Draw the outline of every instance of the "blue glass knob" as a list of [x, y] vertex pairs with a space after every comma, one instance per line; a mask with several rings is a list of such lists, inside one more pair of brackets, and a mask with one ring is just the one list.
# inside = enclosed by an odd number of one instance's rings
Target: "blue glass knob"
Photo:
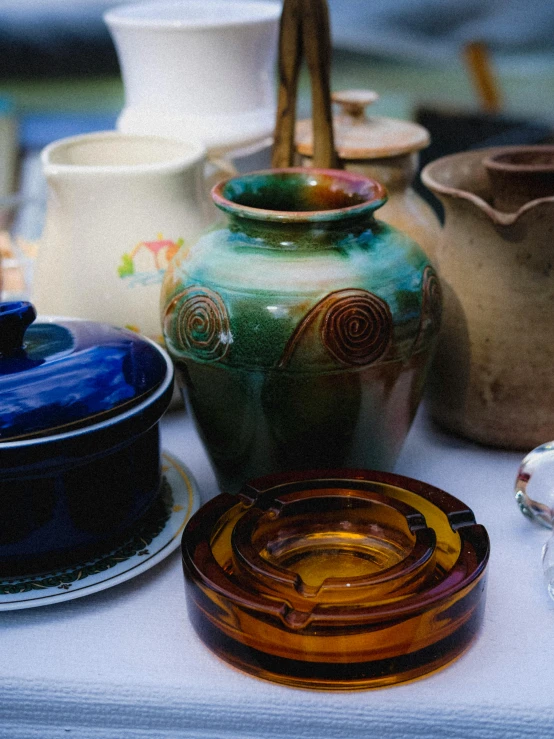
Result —
[[24, 336], [27, 329], [36, 318], [36, 311], [34, 307], [30, 302], [22, 301], [15, 301], [11, 302], [0, 303], [0, 355], [10, 355], [22, 349]]

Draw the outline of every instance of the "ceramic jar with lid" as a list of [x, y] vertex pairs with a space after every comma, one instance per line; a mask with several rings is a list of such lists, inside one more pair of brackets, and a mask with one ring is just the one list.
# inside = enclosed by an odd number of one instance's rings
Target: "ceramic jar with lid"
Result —
[[161, 470], [158, 423], [171, 400], [174, 371], [169, 357], [157, 344], [130, 331], [88, 321], [73, 319], [38, 319], [32, 305], [24, 302], [0, 303], [0, 573], [8, 576], [49, 571], [107, 551], [148, 511], [160, 492]]
[[[433, 210], [415, 191], [411, 186], [418, 167], [418, 152], [429, 144], [429, 134], [425, 128], [413, 122], [390, 118], [366, 115], [365, 109], [379, 98], [375, 92], [367, 90], [348, 90], [332, 93], [331, 97], [333, 102], [340, 106], [340, 111], [333, 119], [335, 146], [339, 157], [347, 170], [375, 179], [384, 184], [388, 192], [388, 202], [379, 210], [379, 218], [405, 232], [421, 246], [430, 258], [434, 259], [437, 243], [440, 237], [440, 224]], [[303, 165], [310, 166], [313, 152], [313, 128], [311, 120], [301, 120], [296, 125], [296, 149]]]
[[224, 492], [237, 492], [245, 480], [264, 474], [293, 469], [353, 466], [391, 469], [418, 407], [440, 320], [440, 290], [435, 272], [420, 247], [406, 235], [372, 217], [375, 210], [385, 203], [386, 193], [382, 185], [358, 174], [331, 169], [275, 169], [232, 178], [213, 188], [214, 203], [226, 214], [227, 220], [203, 235], [190, 250], [181, 250], [168, 268], [162, 290], [163, 329], [166, 345], [176, 365], [193, 414]]

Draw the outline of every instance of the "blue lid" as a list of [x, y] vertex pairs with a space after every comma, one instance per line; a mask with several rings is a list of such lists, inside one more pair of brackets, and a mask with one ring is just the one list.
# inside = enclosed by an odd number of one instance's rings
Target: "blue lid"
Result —
[[95, 424], [129, 409], [143, 401], [166, 380], [168, 370], [164, 355], [155, 344], [130, 331], [88, 321], [66, 319], [34, 323], [37, 313], [29, 302], [0, 303], [0, 442], [64, 433]]

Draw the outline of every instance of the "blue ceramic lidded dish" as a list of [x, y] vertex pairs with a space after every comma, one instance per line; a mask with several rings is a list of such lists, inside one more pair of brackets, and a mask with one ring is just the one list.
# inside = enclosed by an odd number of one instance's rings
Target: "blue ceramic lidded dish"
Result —
[[48, 570], [105, 551], [144, 515], [157, 497], [161, 481], [158, 423], [171, 399], [173, 379], [172, 361], [157, 344], [130, 331], [88, 321], [68, 319], [36, 321], [34, 306], [26, 302], [0, 303], [0, 574], [9, 575]]

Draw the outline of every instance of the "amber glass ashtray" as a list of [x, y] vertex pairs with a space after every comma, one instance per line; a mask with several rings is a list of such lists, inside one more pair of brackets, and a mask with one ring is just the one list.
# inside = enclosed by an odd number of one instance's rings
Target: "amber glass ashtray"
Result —
[[207, 646], [226, 661], [259, 677], [299, 687], [342, 690], [383, 686], [419, 677], [449, 663], [469, 645], [479, 627], [484, 609], [486, 569], [490, 544], [484, 527], [476, 523], [472, 511], [455, 497], [424, 483], [389, 473], [355, 470], [328, 472], [298, 472], [261, 478], [245, 486], [238, 496], [223, 493], [202, 507], [190, 521], [184, 533], [182, 547], [189, 616], [198, 635]]

